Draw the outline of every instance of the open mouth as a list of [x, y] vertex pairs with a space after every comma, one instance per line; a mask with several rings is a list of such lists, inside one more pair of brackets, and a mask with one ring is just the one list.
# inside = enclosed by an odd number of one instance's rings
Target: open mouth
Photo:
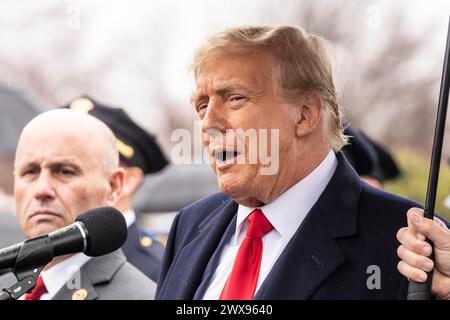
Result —
[[229, 150], [220, 150], [215, 152], [215, 158], [217, 163], [223, 163], [230, 162], [234, 161], [237, 157], [241, 155], [241, 153], [237, 151]]

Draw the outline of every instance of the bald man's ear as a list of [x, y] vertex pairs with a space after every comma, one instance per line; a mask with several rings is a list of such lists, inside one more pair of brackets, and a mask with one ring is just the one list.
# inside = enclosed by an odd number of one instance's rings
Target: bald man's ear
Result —
[[111, 203], [108, 205], [113, 205], [121, 195], [123, 190], [125, 173], [123, 168], [118, 167], [120, 168], [115, 169], [113, 173], [111, 174], [109, 182], [110, 184], [110, 192], [108, 195], [108, 199]]
[[304, 95], [303, 99], [301, 101], [297, 107], [297, 115], [296, 136], [300, 138], [304, 137], [315, 131], [322, 122], [323, 114], [324, 111], [322, 98], [316, 93], [312, 92]]
[[122, 196], [126, 197], [133, 196], [142, 183], [144, 179], [144, 174], [142, 170], [138, 167], [126, 167], [124, 168], [125, 172], [125, 175], [123, 187]]

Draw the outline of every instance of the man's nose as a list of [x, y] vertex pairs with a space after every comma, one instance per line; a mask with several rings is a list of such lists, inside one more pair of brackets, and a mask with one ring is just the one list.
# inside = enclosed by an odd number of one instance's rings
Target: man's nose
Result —
[[41, 174], [38, 179], [37, 183], [35, 186], [35, 194], [34, 196], [36, 200], [43, 201], [47, 201], [52, 200], [54, 199], [56, 195], [52, 180], [50, 176], [46, 174]]
[[222, 106], [222, 102], [216, 99], [210, 99], [210, 100], [206, 109], [205, 115], [201, 121], [201, 125], [202, 133], [207, 136], [212, 136], [222, 134], [226, 131], [228, 122], [227, 117], [227, 113]]

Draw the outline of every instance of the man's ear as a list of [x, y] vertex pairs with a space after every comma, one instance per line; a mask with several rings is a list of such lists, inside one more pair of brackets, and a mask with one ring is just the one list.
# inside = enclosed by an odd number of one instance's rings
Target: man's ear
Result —
[[128, 196], [132, 196], [137, 190], [142, 183], [144, 179], [144, 174], [142, 170], [138, 167], [126, 167], [124, 168], [125, 172], [125, 176], [123, 190], [123, 195]]
[[115, 169], [113, 173], [111, 174], [109, 182], [110, 186], [110, 192], [107, 199], [113, 203], [121, 196], [123, 189], [124, 185], [125, 173], [123, 168], [119, 167], [119, 168]]
[[299, 138], [305, 137], [316, 130], [318, 126], [320, 126], [322, 122], [324, 109], [323, 105], [323, 101], [321, 97], [316, 93], [312, 92], [304, 95], [303, 99], [301, 101], [297, 107], [297, 114], [298, 116], [296, 128], [296, 136]]

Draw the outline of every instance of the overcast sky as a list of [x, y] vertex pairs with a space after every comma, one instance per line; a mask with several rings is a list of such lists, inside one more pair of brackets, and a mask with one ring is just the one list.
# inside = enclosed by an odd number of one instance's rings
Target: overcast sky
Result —
[[[206, 35], [230, 26], [249, 24], [301, 24], [288, 15], [293, 6], [300, 6], [305, 1], [285, 0], [240, 0], [216, 1], [212, 0], [110, 1], [89, 0], [69, 1], [36, 0], [30, 1], [12, 1], [0, 0], [0, 54], [9, 61], [3, 61], [18, 66], [36, 61], [48, 77], [49, 84], [59, 78], [52, 76], [69, 68], [81, 76], [103, 63], [112, 55], [115, 59], [98, 75], [99, 83], [83, 89], [101, 99], [122, 105], [145, 126], [158, 131], [161, 125], [144, 120], [163, 117], [161, 107], [155, 97], [157, 92], [180, 107], [180, 117], [192, 111], [181, 107], [189, 106], [189, 98], [192, 88], [192, 80], [186, 70], [194, 50]], [[427, 55], [418, 60], [415, 67], [419, 70], [433, 67], [442, 57], [450, 5], [450, 0], [373, 0], [366, 3], [352, 21], [341, 21], [348, 24], [348, 32], [368, 32], [367, 42], [360, 52], [346, 53], [338, 50], [338, 61], [340, 54], [372, 54], [378, 49], [377, 42], [388, 29], [393, 11], [404, 11], [408, 18], [408, 26], [413, 34], [432, 25], [434, 29], [427, 44], [434, 47], [426, 50]], [[80, 93], [79, 88], [68, 83], [66, 87], [55, 94], [60, 105]], [[64, 43], [64, 47], [56, 60], [49, 55], [49, 49]], [[338, 0], [342, 10], [346, 10], [361, 0]], [[0, 82], [17, 82], [17, 75], [13, 74], [1, 74]], [[319, 1], [324, 7], [337, 1]]]

